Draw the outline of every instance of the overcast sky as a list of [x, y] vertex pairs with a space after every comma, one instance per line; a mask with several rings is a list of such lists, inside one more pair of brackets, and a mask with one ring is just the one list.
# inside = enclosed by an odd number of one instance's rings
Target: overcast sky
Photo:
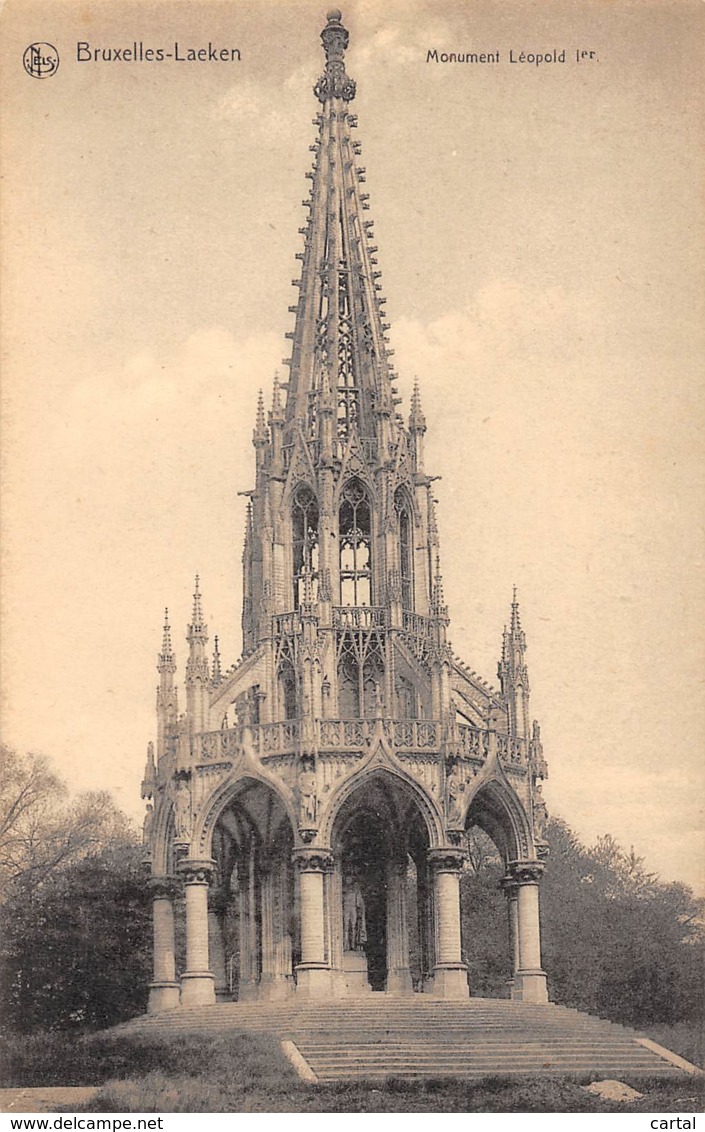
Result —
[[[514, 582], [519, 588], [535, 716], [541, 721], [550, 774], [546, 802], [588, 842], [608, 831], [663, 876], [703, 887], [704, 594], [703, 589], [702, 178], [703, 3], [583, 0], [579, 3], [357, 1], [344, 7], [362, 150], [404, 406], [417, 376], [428, 421], [427, 470], [443, 477], [436, 486], [452, 644], [468, 664], [493, 683]], [[252, 431], [257, 393], [286, 357], [307, 183], [325, 7], [309, 3], [40, 3], [6, 0], [2, 21], [4, 68], [4, 382], [3, 735], [18, 748], [45, 752], [74, 788], [106, 788], [137, 818], [146, 744], [154, 735], [155, 666], [164, 605], [170, 606], [181, 681], [194, 573], [200, 572], [210, 632], [218, 632], [226, 665], [238, 657], [244, 501], [237, 494], [253, 485]], [[238, 47], [240, 63], [77, 63], [76, 42], [96, 47]], [[33, 41], [52, 42], [62, 58], [56, 76], [38, 82], [22, 70], [22, 51]], [[499, 64], [439, 64], [425, 61], [430, 50], [500, 52]], [[509, 52], [566, 51], [565, 64], [510, 64]], [[576, 49], [596, 52], [594, 60], [575, 62]]]

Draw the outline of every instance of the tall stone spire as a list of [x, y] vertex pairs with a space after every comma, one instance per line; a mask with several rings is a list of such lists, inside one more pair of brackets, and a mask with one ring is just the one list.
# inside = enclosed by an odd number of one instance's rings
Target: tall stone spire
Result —
[[286, 422], [303, 421], [310, 440], [318, 437], [320, 403], [328, 386], [335, 402], [336, 435], [344, 443], [354, 430], [362, 439], [375, 440], [383, 446], [390, 442], [389, 421], [394, 416], [389, 355], [385, 338], [384, 305], [372, 240], [372, 220], [363, 220], [363, 213], [369, 209], [368, 194], [362, 191], [366, 171], [357, 163], [361, 145], [351, 137], [358, 120], [349, 110], [356, 86], [345, 70], [345, 52], [349, 37], [338, 10], [331, 10], [321, 36], [326, 60], [325, 70], [313, 89], [322, 107], [315, 121], [319, 128], [312, 170], [307, 175], [311, 182], [310, 197], [303, 203], [309, 210], [308, 224], [303, 228], [304, 242], [301, 277], [294, 281], [299, 290], [291, 359], [286, 410]]

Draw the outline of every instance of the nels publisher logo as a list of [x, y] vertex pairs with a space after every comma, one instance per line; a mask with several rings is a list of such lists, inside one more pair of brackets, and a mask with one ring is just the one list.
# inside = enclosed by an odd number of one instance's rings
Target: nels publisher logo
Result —
[[45, 79], [53, 76], [59, 68], [59, 55], [57, 49], [51, 44], [44, 42], [36, 42], [26, 48], [23, 55], [23, 64], [27, 74], [36, 79]]

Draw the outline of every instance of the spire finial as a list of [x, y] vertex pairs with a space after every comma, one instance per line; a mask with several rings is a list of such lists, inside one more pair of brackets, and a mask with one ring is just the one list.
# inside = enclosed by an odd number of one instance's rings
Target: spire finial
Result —
[[321, 34], [326, 60], [326, 73], [318, 80], [313, 91], [322, 104], [333, 98], [340, 98], [349, 103], [355, 96], [356, 86], [353, 80], [346, 74], [344, 58], [349, 39], [349, 33], [342, 23], [342, 15], [339, 9], [331, 9], [327, 14], [327, 23]]

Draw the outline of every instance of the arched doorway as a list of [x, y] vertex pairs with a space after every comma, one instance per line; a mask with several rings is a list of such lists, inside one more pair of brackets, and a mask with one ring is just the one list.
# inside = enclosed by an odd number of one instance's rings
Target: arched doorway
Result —
[[482, 827], [471, 819], [465, 831], [464, 839], [467, 856], [460, 883], [461, 933], [463, 961], [467, 964], [469, 983], [473, 996], [496, 998], [509, 998], [513, 973], [508, 935], [508, 913], [501, 885], [506, 872], [506, 863], [500, 849]]
[[294, 990], [293, 969], [298, 959], [299, 929], [294, 871], [291, 857], [294, 843], [292, 827], [283, 803], [274, 790], [259, 780], [244, 779], [229, 798], [215, 824], [212, 843], [212, 856], [216, 865], [210, 888], [208, 910], [210, 967], [215, 977], [216, 996], [222, 999], [234, 998], [240, 1000], [284, 997]]
[[470, 802], [465, 820], [465, 836], [470, 864], [461, 883], [461, 915], [462, 949], [470, 971], [472, 992], [491, 997], [510, 997], [524, 1001], [547, 1002], [546, 977], [541, 967], [540, 927], [538, 885], [543, 867], [537, 860], [526, 812], [510, 786], [500, 780], [491, 780], [481, 786]]
[[428, 871], [429, 832], [412, 790], [398, 777], [382, 772], [366, 779], [344, 801], [333, 823], [331, 842], [335, 865], [331, 879], [330, 920], [331, 958], [340, 993], [353, 995], [371, 990], [403, 995], [422, 988], [433, 967], [432, 891]]

